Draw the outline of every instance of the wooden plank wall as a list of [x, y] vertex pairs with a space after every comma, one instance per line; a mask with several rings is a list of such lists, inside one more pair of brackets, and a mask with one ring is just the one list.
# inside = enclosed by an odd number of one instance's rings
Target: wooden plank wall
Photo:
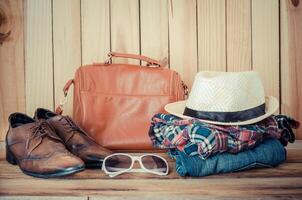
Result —
[[41, 107], [52, 108], [54, 97], [53, 91], [54, 87], [53, 66], [53, 48], [52, 25], [52, 0], [47, 0], [43, 1], [37, 0], [26, 0], [24, 3], [25, 7], [24, 11], [26, 20], [24, 21], [25, 37], [26, 38], [24, 42], [25, 46], [24, 52], [25, 52], [25, 68], [26, 108], [26, 113], [32, 116], [35, 111], [33, 108]]
[[17, 0], [1, 0], [0, 3], [0, 132], [0, 138], [3, 139], [6, 133], [7, 129], [7, 121], [8, 117], [11, 112], [25, 112], [26, 108], [25, 101], [25, 76], [24, 59], [25, 57], [24, 52], [25, 48], [24, 43], [24, 6], [24, 2]]
[[[179, 72], [186, 83], [191, 87], [195, 73], [201, 70], [235, 71], [248, 70], [254, 70], [259, 72], [264, 83], [267, 94], [277, 97], [280, 102], [280, 112], [294, 117], [302, 121], [302, 108], [301, 104], [302, 96], [302, 28], [302, 0], [141, 0], [0, 0], [0, 7], [0, 121], [1, 139], [6, 134], [8, 114], [18, 111], [32, 115], [37, 107], [42, 107], [53, 109], [60, 100], [62, 87], [67, 80], [72, 77], [77, 67], [94, 62], [102, 62], [106, 57], [107, 52], [112, 51], [142, 54], [167, 62], [169, 67]], [[72, 97], [70, 96], [66, 110], [66, 114], [72, 114]], [[139, 63], [138, 61], [119, 59], [114, 62], [122, 61], [132, 63]], [[302, 139], [302, 132], [300, 128], [298, 138]]]

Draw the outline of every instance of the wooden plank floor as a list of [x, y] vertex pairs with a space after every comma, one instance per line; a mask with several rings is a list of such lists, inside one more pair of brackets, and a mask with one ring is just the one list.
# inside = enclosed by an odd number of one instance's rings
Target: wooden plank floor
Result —
[[165, 177], [147, 174], [124, 174], [115, 178], [110, 178], [104, 174], [101, 170], [88, 170], [65, 178], [49, 179], [44, 179], [34, 178], [23, 174], [17, 166], [10, 165], [6, 162], [5, 157], [4, 144], [0, 143], [0, 199], [64, 199], [68, 200], [87, 199], [155, 199], [302, 199], [302, 141], [297, 141], [295, 144], [289, 145], [287, 162], [273, 169], [256, 169], [248, 171], [203, 177], [201, 178], [179, 177], [175, 171], [173, 160], [169, 159], [166, 155], [161, 154], [168, 159], [171, 173]]

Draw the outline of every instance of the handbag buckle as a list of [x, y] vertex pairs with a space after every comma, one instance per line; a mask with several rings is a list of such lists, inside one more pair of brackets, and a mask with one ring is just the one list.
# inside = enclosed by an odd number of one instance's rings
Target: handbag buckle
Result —
[[105, 64], [108, 65], [112, 64], [112, 54], [110, 53], [108, 53], [108, 58], [105, 60]]
[[182, 86], [184, 90], [184, 96], [186, 100], [188, 98], [189, 90], [187, 85], [182, 81]]

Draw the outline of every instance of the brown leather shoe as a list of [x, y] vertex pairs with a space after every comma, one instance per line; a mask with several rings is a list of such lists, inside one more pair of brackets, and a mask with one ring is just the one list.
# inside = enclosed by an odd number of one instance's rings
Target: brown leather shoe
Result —
[[38, 108], [35, 113], [35, 120], [45, 119], [53, 127], [57, 134], [64, 142], [68, 150], [75, 155], [79, 157], [84, 161], [87, 168], [101, 168], [102, 164], [104, 158], [113, 153], [109, 150], [104, 148], [98, 144], [81, 129], [69, 116], [65, 116], [59, 115], [49, 110], [41, 108]]
[[65, 147], [61, 140], [52, 129], [45, 120], [36, 121], [32, 118], [22, 113], [12, 113], [9, 118], [9, 129], [6, 138], [6, 160], [10, 163], [14, 165], [18, 164], [20, 168], [25, 174], [42, 178], [47, 178], [63, 176], [75, 173], [84, 170], [85, 166], [82, 160], [71, 154]]

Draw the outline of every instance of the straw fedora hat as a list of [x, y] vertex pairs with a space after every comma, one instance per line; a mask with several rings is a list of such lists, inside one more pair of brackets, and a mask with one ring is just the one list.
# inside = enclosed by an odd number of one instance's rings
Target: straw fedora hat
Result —
[[270, 96], [265, 96], [264, 88], [258, 73], [253, 71], [239, 72], [224, 72], [202, 71], [196, 75], [188, 100], [171, 103], [165, 106], [165, 110], [169, 113], [182, 118], [197, 118], [204, 122], [219, 125], [244, 125], [256, 123], [268, 117], [277, 111], [279, 104], [278, 100], [274, 97]]

